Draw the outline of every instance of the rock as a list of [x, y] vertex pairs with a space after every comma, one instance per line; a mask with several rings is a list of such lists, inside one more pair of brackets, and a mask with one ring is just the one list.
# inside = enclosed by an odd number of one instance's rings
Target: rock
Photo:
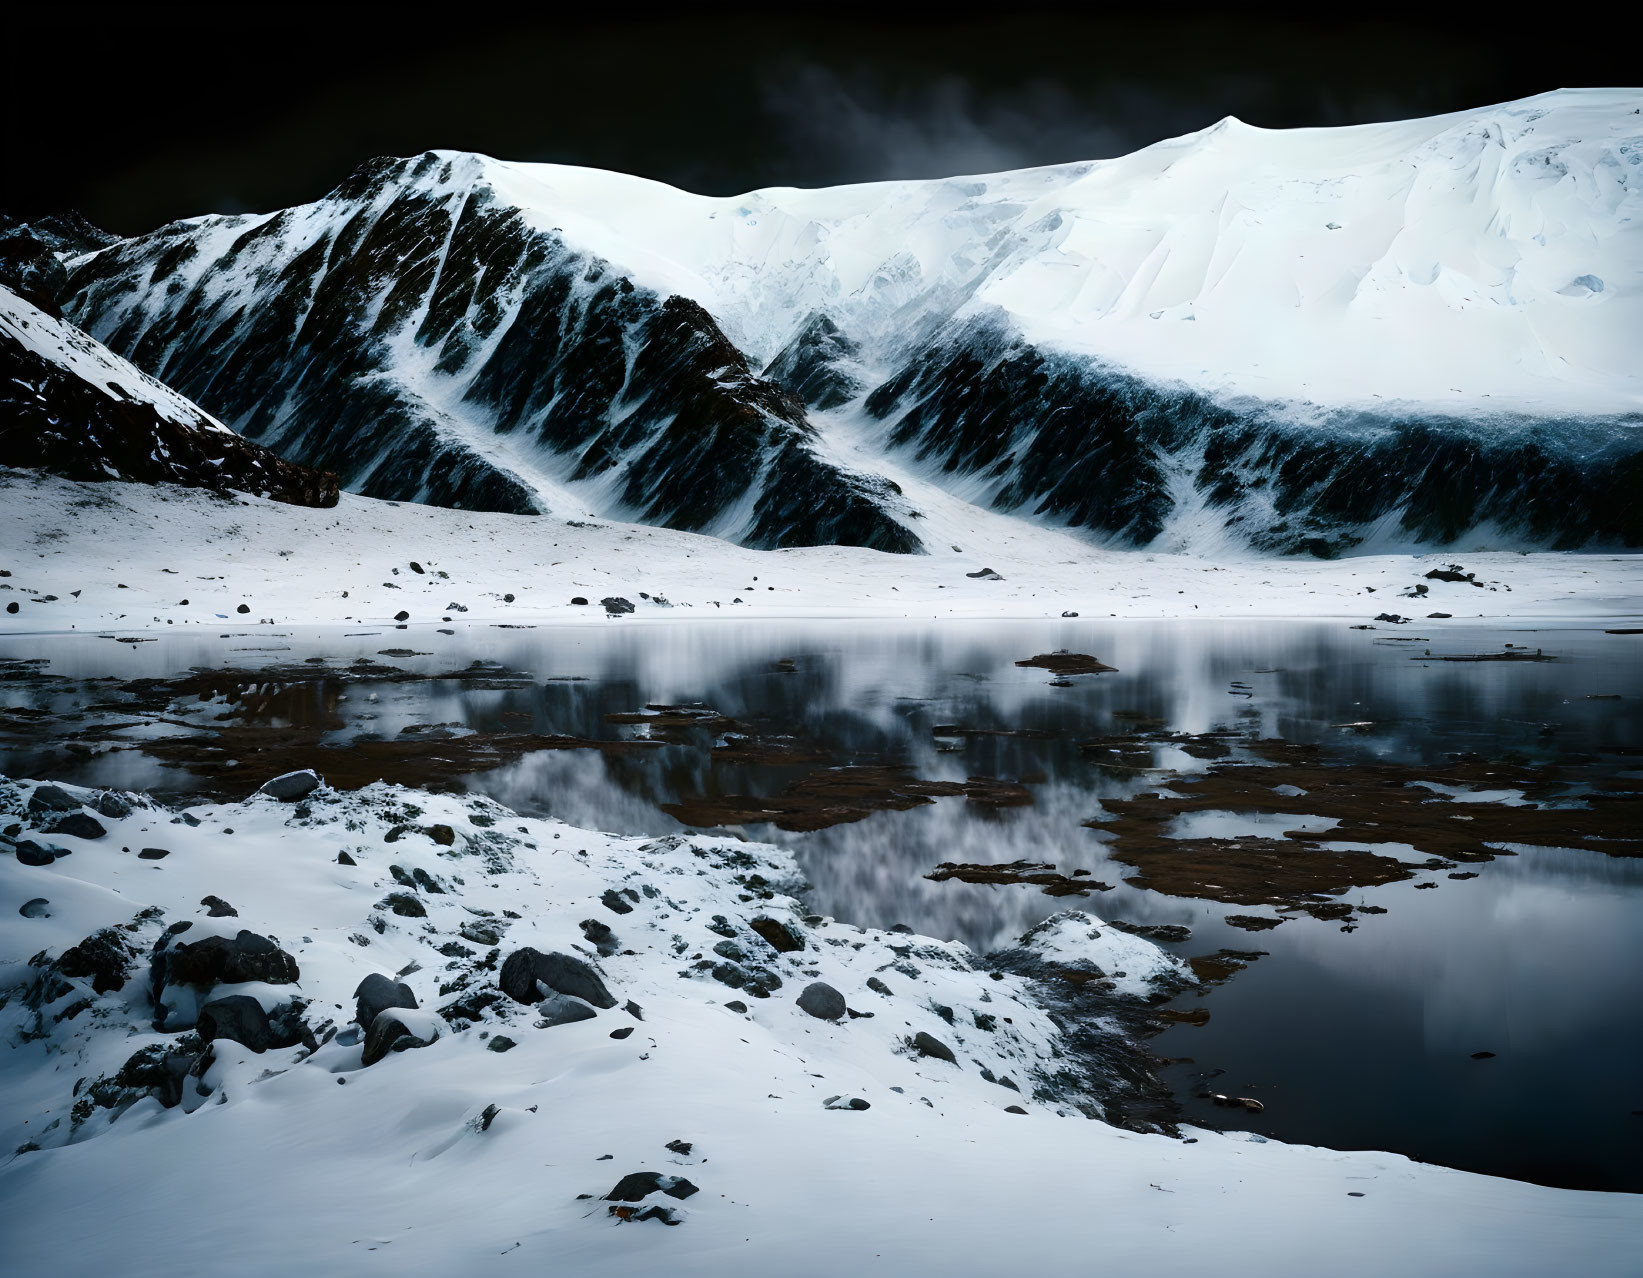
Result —
[[750, 928], [780, 952], [795, 952], [805, 949], [805, 940], [793, 935], [786, 925], [773, 918], [761, 916], [750, 921]]
[[637, 1020], [643, 1021], [644, 1018], [641, 1006], [631, 1000], [627, 1000], [623, 1005], [623, 1010], [632, 1016]]
[[249, 614], [251, 608], [247, 605], [243, 603], [237, 606], [236, 611], [237, 613], [242, 615]]
[[140, 1050], [127, 1059], [113, 1079], [117, 1086], [142, 1092], [156, 1098], [164, 1108], [173, 1108], [181, 1102], [184, 1081], [198, 1058], [190, 1052], [172, 1050], [172, 1044], [154, 1044]]
[[518, 1046], [514, 1040], [506, 1036], [498, 1034], [493, 1036], [486, 1045], [489, 1052], [504, 1053]]
[[337, 864], [348, 866], [356, 866], [358, 862], [345, 850], [338, 852], [336, 860]]
[[542, 1023], [548, 1027], [577, 1022], [595, 1017], [597, 1013], [582, 1000], [559, 993], [554, 993], [540, 1003], [537, 1010]]
[[47, 909], [50, 903], [47, 898], [32, 898], [19, 907], [19, 915], [25, 918], [47, 918], [52, 917]]
[[75, 811], [65, 815], [51, 825], [48, 832], [54, 834], [65, 835], [92, 840], [106, 836], [106, 828], [94, 818], [81, 811]]
[[887, 997], [891, 996], [892, 992], [889, 986], [878, 977], [874, 976], [868, 978], [866, 984], [868, 989]]
[[408, 621], [410, 614], [406, 610], [401, 610], [395, 614], [394, 619], [397, 622], [403, 623]]
[[1471, 1059], [1478, 1060], [1494, 1059], [1497, 1054], [1491, 1051], [1480, 1051], [1471, 1054]]
[[409, 986], [379, 973], [371, 973], [361, 981], [354, 992], [356, 1001], [355, 1020], [362, 1027], [369, 1028], [381, 1012], [391, 1008], [416, 1009], [419, 1003]]
[[481, 1114], [479, 1128], [481, 1132], [488, 1131], [493, 1121], [501, 1112], [499, 1107], [493, 1103], [487, 1105]]
[[744, 1015], [748, 1012], [748, 1005], [744, 1002], [740, 1000], [729, 1000], [724, 1005], [726, 1009]]
[[148, 847], [140, 850], [138, 854], [139, 859], [154, 861], [161, 860], [170, 855], [169, 849], [154, 847]]
[[36, 787], [29, 800], [28, 809], [32, 814], [50, 811], [67, 812], [78, 810], [82, 805], [82, 801], [61, 787], [49, 783]]
[[840, 1095], [836, 1095], [823, 1100], [824, 1108], [830, 1110], [855, 1111], [864, 1111], [870, 1109], [870, 1103], [864, 1099], [855, 1097], [847, 1097]]
[[1080, 614], [1074, 610], [1068, 610], [1061, 613], [1062, 618], [1077, 618]]
[[1003, 577], [990, 568], [984, 568], [978, 571], [965, 573], [968, 578], [975, 579], [1003, 581]]
[[1392, 613], [1383, 613], [1375, 615], [1374, 621], [1385, 622], [1392, 624], [1405, 624], [1411, 619]]
[[207, 895], [201, 899], [200, 904], [207, 907], [209, 917], [238, 917], [238, 911], [231, 905], [220, 897], [213, 895]]
[[504, 963], [499, 978], [500, 988], [518, 1003], [536, 1003], [540, 998], [538, 983], [553, 991], [581, 999], [595, 1007], [608, 1009], [616, 1006], [617, 1000], [611, 995], [599, 974], [583, 960], [558, 952], [543, 954], [529, 946], [514, 952]]
[[425, 569], [416, 561], [409, 561], [408, 565], [413, 572], [419, 575], [425, 575]]
[[131, 804], [118, 794], [104, 791], [97, 798], [95, 806], [100, 815], [110, 819], [122, 819], [131, 815], [132, 809]]
[[589, 601], [586, 597], [580, 596], [575, 596], [570, 601], [571, 605], [576, 606], [587, 606]]
[[272, 984], [292, 984], [300, 978], [300, 971], [296, 960], [267, 937], [241, 929], [234, 938], [208, 937], [192, 944], [174, 942], [175, 933], [168, 934], [155, 949], [153, 986], [156, 1000], [166, 985], [185, 985], [206, 991], [216, 985], [256, 981]]
[[1004, 1112], [1019, 1115], [1026, 1115], [1028, 1112], [1022, 1106], [1016, 1105], [1011, 1105], [1006, 1107]]
[[58, 856], [67, 854], [66, 850], [43, 844], [30, 840], [19, 840], [15, 847], [15, 854], [18, 862], [23, 865], [38, 867], [48, 866], [54, 863]]
[[272, 1045], [268, 1016], [257, 999], [244, 995], [233, 995], [211, 1000], [200, 1009], [195, 1026], [203, 1040], [209, 1043], [217, 1038], [224, 1038], [241, 1044], [260, 1055]]
[[633, 613], [635, 609], [635, 605], [625, 598], [612, 596], [601, 599], [601, 603], [608, 615], [617, 615]]
[[390, 1008], [379, 1013], [372, 1022], [367, 1032], [361, 1062], [368, 1067], [391, 1053], [425, 1047], [435, 1040], [438, 1033], [425, 1028], [421, 1017], [415, 1017], [417, 1030], [410, 1028], [404, 1015], [409, 1009]]
[[612, 928], [598, 920], [588, 919], [581, 922], [580, 927], [585, 939], [603, 955], [607, 956], [614, 953], [620, 948]]
[[605, 1201], [622, 1202], [639, 1202], [652, 1193], [659, 1192], [682, 1201], [699, 1192], [699, 1188], [685, 1178], [669, 1176], [656, 1172], [645, 1171], [626, 1174], [605, 1197]]
[[610, 1032], [609, 1037], [614, 1040], [620, 1040], [625, 1039], [634, 1033], [634, 1027], [630, 1026], [625, 1026]]
[[403, 917], [417, 918], [426, 917], [427, 911], [421, 900], [411, 892], [394, 892], [389, 894], [378, 904], [378, 908], [387, 909], [396, 915]]
[[260, 788], [259, 792], [281, 801], [294, 801], [300, 799], [314, 791], [324, 782], [311, 768], [282, 774], [268, 781]]
[[956, 1065], [956, 1058], [952, 1050], [945, 1043], [924, 1031], [920, 1031], [913, 1038], [912, 1045], [921, 1057], [933, 1057]]
[[619, 915], [632, 913], [633, 907], [615, 888], [605, 890], [601, 897], [601, 903], [607, 908]]
[[121, 932], [113, 928], [104, 928], [82, 940], [64, 952], [57, 961], [57, 971], [65, 976], [91, 979], [95, 993], [102, 994], [119, 991], [129, 978], [135, 954]]
[[435, 824], [428, 827], [426, 832], [435, 844], [440, 846], [449, 847], [454, 845], [456, 836], [454, 828], [446, 824]]
[[836, 1021], [844, 1016], [847, 1010], [844, 996], [833, 987], [823, 982], [816, 981], [806, 986], [796, 1000], [799, 1007], [810, 1015], [819, 1019]]
[[693, 1144], [682, 1139], [676, 1139], [667, 1143], [664, 1147], [682, 1157], [686, 1157], [690, 1155], [693, 1149]]

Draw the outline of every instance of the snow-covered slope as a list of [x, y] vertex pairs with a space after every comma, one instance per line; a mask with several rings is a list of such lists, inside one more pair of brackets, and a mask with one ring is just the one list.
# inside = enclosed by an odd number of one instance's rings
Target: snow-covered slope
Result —
[[832, 542], [912, 550], [920, 526], [895, 477], [923, 479], [967, 500], [1132, 543], [1238, 540], [1262, 549], [1332, 553], [1358, 545], [1448, 544], [1480, 527], [1536, 544], [1638, 543], [1643, 534], [1614, 497], [1643, 478], [1643, 380], [1633, 355], [1643, 324], [1643, 91], [1578, 89], [1436, 119], [1328, 130], [1264, 131], [1233, 120], [1119, 159], [987, 176], [708, 198], [620, 174], [441, 153], [368, 165], [321, 202], [266, 217], [197, 218], [74, 260], [69, 310], [95, 334], [256, 438], [342, 472], [346, 486], [374, 495], [500, 510], [584, 511], [718, 533], [758, 546]]
[[[1633, 1274], [1643, 1215], [1639, 1196], [1555, 1190], [1419, 1164], [1395, 1155], [1289, 1146], [1244, 1133], [1186, 1132], [1192, 1143], [1095, 1122], [1103, 1087], [1041, 1000], [1043, 987], [951, 943], [806, 916], [788, 893], [798, 873], [786, 850], [722, 837], [626, 839], [517, 815], [489, 800], [380, 786], [171, 810], [144, 796], [0, 781], [0, 906], [0, 1186], [9, 1273], [66, 1275], [521, 1274], [944, 1273], [1089, 1272], [1245, 1275]], [[1170, 965], [1151, 943], [1115, 935], [1093, 917], [1058, 915], [1041, 960], [1085, 969], [1121, 960], [1135, 973]], [[1114, 1005], [1150, 992], [1141, 982], [1111, 993]]]
[[0, 285], [0, 465], [39, 469], [81, 480], [121, 479], [239, 491], [301, 505], [334, 506], [338, 495], [336, 477], [293, 464], [238, 435], [179, 394], [146, 375], [68, 323], [54, 317]]

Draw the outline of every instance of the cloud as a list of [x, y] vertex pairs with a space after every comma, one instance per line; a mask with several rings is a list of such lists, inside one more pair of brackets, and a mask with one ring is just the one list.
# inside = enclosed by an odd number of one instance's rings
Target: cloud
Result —
[[1037, 79], [1009, 86], [982, 86], [953, 73], [895, 75], [883, 69], [842, 70], [799, 62], [772, 68], [762, 84], [762, 108], [790, 152], [788, 159], [793, 170], [816, 175], [815, 181], [861, 181], [942, 177], [1111, 157], [1167, 136], [1211, 123], [1201, 111], [1134, 86], [1103, 86], [1095, 96], [1077, 93], [1055, 79]]

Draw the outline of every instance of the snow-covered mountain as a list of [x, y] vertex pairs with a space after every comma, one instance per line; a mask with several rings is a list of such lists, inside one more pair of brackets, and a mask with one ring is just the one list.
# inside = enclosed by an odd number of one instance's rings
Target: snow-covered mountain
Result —
[[179, 394], [146, 375], [72, 326], [0, 285], [0, 465], [45, 470], [77, 480], [130, 480], [239, 491], [299, 505], [334, 506], [339, 496], [336, 477], [292, 463], [238, 435]]
[[1620, 496], [1643, 480], [1643, 379], [1634, 356], [1643, 327], [1643, 91], [1578, 89], [1436, 119], [1329, 130], [1266, 131], [1231, 120], [1119, 159], [979, 177], [708, 198], [619, 174], [440, 152], [368, 164], [320, 202], [266, 216], [196, 218], [71, 260], [69, 312], [91, 332], [252, 436], [371, 495], [493, 510], [587, 512], [709, 532], [760, 547], [830, 542], [915, 551], [930, 501], [975, 502], [1131, 544], [1336, 552], [1356, 545], [1643, 543], [1643, 527]]

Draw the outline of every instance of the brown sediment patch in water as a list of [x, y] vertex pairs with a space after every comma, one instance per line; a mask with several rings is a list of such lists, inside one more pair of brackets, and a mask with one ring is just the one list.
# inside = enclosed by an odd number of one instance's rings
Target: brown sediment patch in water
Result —
[[[1447, 862], [1478, 862], [1509, 854], [1497, 845], [1514, 844], [1579, 848], [1621, 857], [1643, 856], [1643, 801], [1634, 791], [1605, 789], [1575, 794], [1567, 788], [1582, 778], [1576, 770], [1463, 760], [1440, 764], [1328, 764], [1318, 749], [1274, 740], [1245, 743], [1264, 762], [1223, 763], [1201, 774], [1165, 776], [1156, 791], [1102, 802], [1107, 816], [1085, 823], [1110, 835], [1110, 855], [1138, 869], [1126, 882], [1166, 893], [1243, 905], [1270, 905], [1305, 911], [1319, 918], [1349, 920], [1354, 906], [1330, 899], [1352, 890], [1410, 879], [1419, 869], [1452, 868]], [[1167, 834], [1179, 817], [1193, 812], [1333, 818], [1338, 824], [1322, 832], [1289, 831], [1278, 837], [1172, 838]], [[1323, 845], [1408, 843], [1433, 861], [1414, 864], [1371, 851], [1330, 850]], [[1423, 782], [1468, 791], [1520, 790], [1531, 801], [1517, 806], [1434, 791]], [[1550, 799], [1580, 806], [1546, 806]]]
[[566, 736], [528, 733], [477, 733], [447, 736], [411, 731], [394, 740], [358, 740], [337, 746], [317, 743], [311, 730], [237, 725], [198, 735], [140, 742], [142, 752], [172, 766], [184, 767], [201, 779], [204, 794], [234, 798], [244, 797], [272, 777], [301, 768], [315, 768], [333, 788], [351, 790], [379, 781], [438, 790], [454, 788], [459, 777], [496, 768], [538, 751], [589, 749], [611, 754], [658, 748], [663, 743], [642, 741], [608, 741]]
[[911, 769], [900, 765], [873, 765], [817, 769], [768, 797], [740, 795], [700, 796], [662, 805], [662, 810], [687, 825], [706, 827], [767, 821], [786, 831], [810, 831], [864, 819], [876, 811], [905, 810], [932, 803], [936, 797], [961, 796], [988, 808], [1031, 804], [1031, 793], [1017, 783], [984, 777], [972, 777], [963, 782], [926, 781], [911, 775]]
[[1112, 891], [1112, 885], [1087, 877], [1071, 877], [1055, 871], [1053, 865], [1018, 860], [1010, 863], [993, 864], [943, 863], [924, 876], [928, 880], [940, 882], [956, 879], [965, 883], [1005, 885], [1021, 884], [1039, 886], [1045, 894], [1054, 897], [1088, 894], [1093, 891]]
[[1116, 669], [1087, 654], [1074, 653], [1063, 650], [1052, 653], [1038, 654], [1028, 659], [1015, 661], [1017, 667], [1040, 668], [1061, 676], [1112, 672]]

